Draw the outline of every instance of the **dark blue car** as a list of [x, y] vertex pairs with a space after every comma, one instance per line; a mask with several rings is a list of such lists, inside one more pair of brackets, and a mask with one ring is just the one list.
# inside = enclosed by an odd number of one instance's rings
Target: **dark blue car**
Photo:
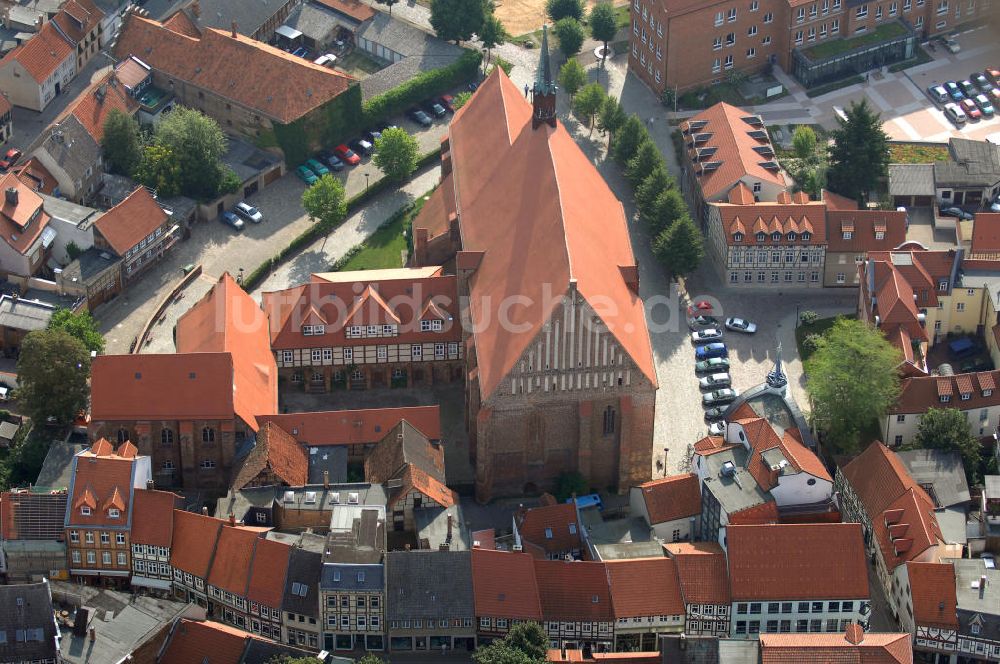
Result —
[[699, 361], [717, 357], [728, 357], [728, 351], [726, 345], [720, 342], [716, 342], [697, 347], [695, 351], [696, 360]]

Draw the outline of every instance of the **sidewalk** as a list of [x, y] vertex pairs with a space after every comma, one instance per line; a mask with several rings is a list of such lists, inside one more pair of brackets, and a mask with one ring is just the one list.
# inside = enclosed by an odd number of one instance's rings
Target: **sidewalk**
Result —
[[418, 197], [428, 193], [440, 182], [440, 165], [436, 164], [418, 173], [413, 179], [398, 189], [389, 191], [375, 198], [361, 210], [350, 216], [330, 234], [315, 241], [292, 259], [278, 267], [251, 295], [256, 299], [264, 292], [284, 289], [307, 281], [312, 273], [330, 270], [330, 266], [352, 248], [363, 241], [398, 211]]

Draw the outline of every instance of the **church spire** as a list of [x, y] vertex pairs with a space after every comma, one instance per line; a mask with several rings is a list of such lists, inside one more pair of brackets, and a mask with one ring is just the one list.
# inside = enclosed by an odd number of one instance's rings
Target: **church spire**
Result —
[[783, 391], [787, 384], [787, 378], [783, 370], [781, 352], [781, 344], [779, 341], [776, 351], [776, 355], [774, 368], [767, 374], [766, 382], [769, 387]]
[[555, 108], [557, 86], [553, 80], [548, 50], [547, 27], [543, 25], [543, 31], [538, 68], [536, 72], [536, 77], [532, 91], [533, 112], [532, 125], [534, 129], [545, 123], [555, 128], [556, 117]]

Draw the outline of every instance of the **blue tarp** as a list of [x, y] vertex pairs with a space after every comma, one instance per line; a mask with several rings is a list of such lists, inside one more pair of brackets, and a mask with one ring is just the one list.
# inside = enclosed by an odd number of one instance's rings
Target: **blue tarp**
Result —
[[967, 337], [962, 338], [949, 343], [949, 349], [951, 353], [958, 355], [963, 354], [975, 349], [975, 344], [971, 339]]

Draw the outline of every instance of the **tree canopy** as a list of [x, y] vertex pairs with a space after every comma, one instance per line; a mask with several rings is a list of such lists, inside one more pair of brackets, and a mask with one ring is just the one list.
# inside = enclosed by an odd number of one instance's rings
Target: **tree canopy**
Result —
[[675, 187], [675, 180], [668, 172], [665, 164], [661, 162], [650, 171], [643, 180], [635, 189], [635, 196], [636, 206], [641, 217], [647, 218], [654, 214], [658, 198], [668, 189]]
[[345, 218], [347, 211], [346, 197], [343, 185], [340, 180], [328, 174], [321, 177], [302, 194], [302, 205], [313, 221], [319, 223], [327, 233]]
[[19, 387], [18, 397], [26, 412], [39, 427], [51, 419], [56, 425], [67, 425], [86, 407], [89, 395], [88, 380], [90, 369], [90, 353], [83, 343], [62, 329], [31, 331], [22, 341], [17, 366]]
[[795, 128], [793, 135], [793, 146], [797, 157], [801, 159], [807, 159], [811, 157], [815, 154], [817, 142], [817, 138], [815, 133], [812, 128], [806, 125], [801, 125]]
[[970, 429], [969, 423], [962, 411], [954, 408], [931, 409], [921, 416], [917, 434], [910, 448], [938, 449], [957, 452], [961, 456], [968, 482], [970, 486], [980, 481], [979, 471], [982, 460], [982, 445]]
[[889, 343], [880, 331], [861, 321], [839, 317], [832, 327], [819, 337], [816, 350], [806, 361], [804, 367], [812, 403], [812, 418], [817, 428], [824, 432], [824, 438], [830, 452], [836, 454], [849, 454], [859, 449], [861, 434], [876, 430], [879, 421], [895, 401], [899, 392], [899, 378], [897, 368], [902, 358], [900, 351]]
[[419, 146], [415, 138], [399, 127], [385, 129], [375, 143], [375, 152], [373, 160], [389, 180], [397, 182], [405, 181], [415, 170], [417, 163]]
[[130, 177], [134, 177], [142, 156], [142, 144], [140, 130], [138, 123], [133, 117], [113, 108], [109, 113], [104, 123], [101, 143], [105, 161], [110, 172]]
[[457, 43], [467, 40], [483, 28], [488, 11], [486, 0], [431, 0], [430, 9], [430, 21], [432, 27], [439, 38]]
[[476, 664], [545, 664], [548, 641], [548, 637], [544, 630], [538, 623], [530, 622], [524, 622], [513, 625], [504, 639], [496, 641], [488, 645], [479, 647], [473, 655], [473, 659]]
[[640, 144], [634, 155], [628, 162], [625, 170], [627, 178], [633, 188], [639, 187], [648, 175], [658, 167], [664, 165], [663, 157], [655, 143], [647, 139]]
[[615, 161], [621, 164], [627, 164], [643, 141], [649, 140], [648, 131], [640, 118], [633, 113], [626, 119], [614, 140], [612, 146], [612, 150]]
[[673, 188], [664, 190], [657, 196], [649, 213], [641, 217], [650, 229], [653, 237], [657, 237], [682, 217], [688, 214], [688, 209], [685, 201], [679, 190]]
[[580, 52], [585, 36], [584, 29], [578, 20], [570, 17], [566, 17], [556, 22], [553, 29], [559, 43], [560, 50], [566, 58], [570, 58]]
[[865, 98], [859, 103], [852, 103], [846, 110], [847, 121], [838, 117], [839, 128], [832, 132], [833, 144], [829, 149], [830, 165], [827, 175], [828, 186], [832, 191], [861, 202], [864, 196], [874, 189], [880, 179], [887, 176], [889, 157], [887, 134], [883, 131], [880, 116], [868, 104]]
[[603, 43], [603, 56], [601, 62], [603, 68], [608, 52], [608, 43], [614, 39], [618, 31], [617, 18], [614, 8], [610, 2], [602, 0], [591, 10], [589, 18], [591, 37], [595, 40]]
[[492, 11], [488, 11], [485, 16], [483, 24], [478, 33], [479, 38], [487, 52], [483, 67], [484, 72], [487, 69], [492, 55], [492, 49], [505, 43], [510, 37], [503, 23], [496, 17]]
[[61, 330], [80, 341], [90, 352], [102, 353], [105, 347], [105, 341], [90, 313], [86, 311], [75, 313], [69, 309], [59, 308], [53, 314], [48, 325], [48, 330]]
[[609, 146], [615, 134], [625, 122], [627, 115], [618, 98], [614, 96], [609, 95], [605, 99], [597, 118], [597, 128], [608, 135]]
[[701, 232], [686, 212], [657, 236], [653, 244], [653, 250], [656, 257], [667, 272], [673, 277], [685, 275], [694, 271], [699, 265], [704, 255], [704, 244]]
[[562, 19], [568, 17], [572, 18], [578, 21], [582, 21], [584, 16], [584, 7], [583, 0], [547, 0], [545, 6], [547, 15], [553, 22], [557, 22]]
[[576, 60], [571, 58], [564, 63], [560, 69], [559, 78], [560, 85], [564, 91], [572, 97], [575, 96], [587, 81], [587, 76], [585, 71], [581, 64]]
[[580, 119], [585, 121], [592, 134], [596, 115], [600, 112], [606, 98], [604, 90], [598, 83], [592, 83], [583, 87], [579, 92], [574, 99], [574, 110]]

